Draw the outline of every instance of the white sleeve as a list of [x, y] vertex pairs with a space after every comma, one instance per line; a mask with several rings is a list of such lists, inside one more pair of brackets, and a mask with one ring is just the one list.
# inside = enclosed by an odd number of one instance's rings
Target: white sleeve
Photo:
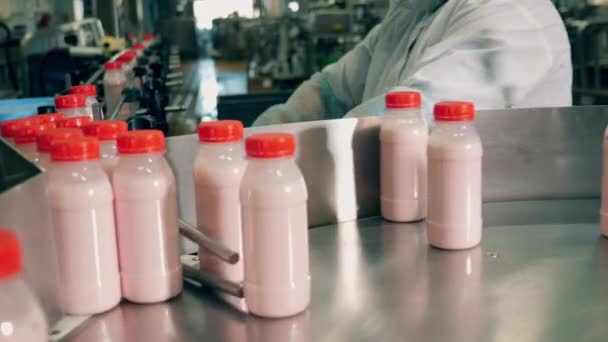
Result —
[[[548, 42], [544, 33], [546, 23], [531, 14], [545, 11], [549, 8], [544, 1], [538, 1], [539, 7], [533, 2], [523, 5], [515, 0], [472, 0], [462, 2], [453, 8], [451, 12], [442, 14], [446, 23], [443, 33], [429, 32], [429, 37], [440, 36], [436, 41], [418, 41], [418, 44], [427, 44], [420, 58], [411, 62], [398, 85], [398, 89], [420, 91], [425, 101], [427, 112], [434, 103], [444, 100], [456, 100], [473, 101], [479, 109], [516, 107], [526, 99], [552, 71], [554, 63], [553, 59], [552, 42]], [[383, 94], [366, 102], [349, 112], [349, 116], [361, 116], [378, 106], [382, 101]], [[560, 21], [552, 25], [563, 25]]]
[[529, 11], [516, 1], [500, 1], [488, 2], [484, 5], [474, 5], [480, 1], [468, 1], [462, 8], [456, 9], [450, 16], [445, 35], [437, 44], [427, 47], [424, 54], [415, 64], [411, 72], [399, 85], [422, 91], [433, 102], [452, 99], [474, 101], [479, 108], [509, 108], [520, 102], [535, 88], [551, 69], [553, 64], [550, 42], [546, 41], [542, 28], [536, 18], [530, 16]]

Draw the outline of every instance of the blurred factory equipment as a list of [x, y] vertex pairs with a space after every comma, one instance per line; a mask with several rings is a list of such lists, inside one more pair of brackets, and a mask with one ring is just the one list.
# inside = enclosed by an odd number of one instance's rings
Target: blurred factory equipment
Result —
[[221, 119], [237, 118], [243, 121], [246, 125], [265, 109], [274, 104], [284, 102], [293, 90], [303, 81], [327, 65], [336, 61], [363, 39], [368, 32], [378, 23], [389, 5], [386, 1], [321, 1], [317, 2], [299, 1], [268, 1], [259, 1], [259, 18], [243, 18], [236, 15], [213, 21], [213, 42], [219, 58], [226, 59], [246, 59], [248, 63], [248, 87], [249, 95], [220, 96], [218, 103], [218, 114]]
[[576, 1], [555, 1], [562, 15], [568, 31], [572, 50], [574, 104], [608, 104], [608, 2], [596, 0], [586, 2]]

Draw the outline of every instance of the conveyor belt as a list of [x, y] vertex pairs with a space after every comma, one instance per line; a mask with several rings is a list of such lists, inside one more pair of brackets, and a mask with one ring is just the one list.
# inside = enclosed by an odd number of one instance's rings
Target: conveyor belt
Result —
[[[598, 210], [598, 200], [571, 204], [567, 201], [551, 202], [494, 203], [485, 215], [486, 221], [494, 223], [485, 227], [482, 246], [466, 251], [449, 252], [431, 248], [426, 243], [424, 223], [400, 224], [386, 222], [379, 218], [362, 219], [356, 222], [325, 226], [310, 230], [311, 269], [313, 281], [312, 303], [308, 313], [278, 321], [249, 317], [231, 309], [211, 294], [193, 285], [187, 285], [181, 296], [167, 303], [152, 305], [123, 304], [111, 312], [92, 318], [65, 339], [71, 342], [108, 340], [115, 341], [262, 341], [266, 342], [309, 341], [491, 341], [603, 341], [608, 335], [608, 325], [603, 322], [608, 315], [608, 240], [600, 237], [597, 222], [580, 223], [579, 211]], [[560, 224], [538, 224], [543, 212], [547, 222], [554, 222], [555, 212], [562, 212]], [[536, 224], [525, 224], [527, 219]]]

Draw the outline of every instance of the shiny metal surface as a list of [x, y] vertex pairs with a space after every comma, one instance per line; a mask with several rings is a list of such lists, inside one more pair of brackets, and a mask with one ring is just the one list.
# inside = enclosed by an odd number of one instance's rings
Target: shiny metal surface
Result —
[[[65, 339], [70, 342], [123, 341], [262, 341], [266, 342], [319, 341], [534, 341], [539, 342], [604, 341], [608, 333], [608, 326], [604, 322], [608, 309], [608, 240], [601, 238], [597, 223], [565, 223], [581, 221], [567, 201], [550, 202], [529, 202], [515, 207], [512, 203], [492, 203], [493, 209], [485, 214], [486, 225], [482, 245], [468, 251], [450, 252], [428, 247], [423, 223], [397, 224], [374, 218], [316, 228], [309, 231], [311, 249], [312, 305], [305, 314], [282, 320], [268, 320], [244, 315], [232, 309], [205, 290], [187, 284], [183, 294], [171, 302], [153, 305], [138, 305], [126, 303], [106, 314], [94, 317]], [[552, 220], [552, 210], [560, 210], [572, 213], [560, 224], [528, 224], [525, 220], [536, 221], [545, 213], [547, 222]], [[510, 213], [517, 218], [490, 217], [494, 212]]]
[[[483, 172], [484, 202], [557, 199], [595, 199], [599, 197], [601, 180], [601, 149], [604, 130], [608, 123], [608, 106], [479, 111], [475, 124], [484, 143], [484, 167]], [[297, 134], [297, 160], [308, 186], [309, 200], [309, 221], [312, 226], [348, 221], [379, 214], [379, 143], [378, 138], [380, 117], [359, 118], [311, 122], [253, 128], [246, 129], [246, 134], [265, 131], [285, 131]], [[188, 222], [195, 222], [192, 165], [198, 147], [195, 135], [168, 138], [168, 155], [177, 176], [180, 216]]]

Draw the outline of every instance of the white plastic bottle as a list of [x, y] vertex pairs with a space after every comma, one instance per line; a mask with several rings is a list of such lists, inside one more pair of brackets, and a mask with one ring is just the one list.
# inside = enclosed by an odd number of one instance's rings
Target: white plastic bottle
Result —
[[83, 127], [84, 134], [88, 136], [94, 136], [100, 141], [101, 151], [101, 164], [110, 178], [118, 161], [116, 140], [119, 134], [126, 132], [128, 128], [126, 121], [114, 120], [103, 120], [101, 121], [95, 121]]
[[176, 184], [174, 175], [163, 155], [165, 151], [165, 141], [163, 133], [158, 130], [138, 130], [119, 134], [117, 141], [119, 160], [112, 177], [115, 200], [116, 216], [123, 295], [128, 300], [138, 303], [151, 303], [165, 301], [179, 294], [182, 289], [182, 269], [180, 259], [179, 234], [177, 216]]
[[21, 277], [22, 265], [22, 256], [21, 247], [16, 235], [8, 230], [0, 229], [0, 341], [13, 342], [46, 342], [48, 338], [48, 324], [40, 303], [31, 289]]
[[[222, 121], [206, 122], [199, 125], [198, 130], [200, 145], [199, 151], [194, 163], [193, 176], [195, 187], [197, 226], [205, 234], [219, 241], [242, 256], [242, 242], [240, 204], [239, 193], [241, 181], [246, 164], [242, 143], [243, 133], [243, 124], [239, 121]], [[206, 252], [204, 248], [199, 248], [200, 265], [201, 271], [214, 273], [225, 279], [233, 282], [242, 283], [244, 279], [244, 271], [242, 259], [235, 265], [227, 264], [216, 257]], [[233, 298], [225, 295], [226, 300], [241, 310], [246, 310], [243, 300]]]
[[81, 129], [85, 126], [93, 122], [92, 118], [89, 116], [79, 116], [75, 117], [69, 117], [62, 119], [56, 120], [55, 124], [57, 128], [77, 128]]
[[428, 201], [427, 232], [429, 243], [433, 246], [444, 249], [455, 250], [472, 248], [480, 243], [482, 236], [482, 146], [480, 138], [473, 124], [475, 113], [474, 104], [466, 102], [442, 102], [435, 105], [434, 113], [436, 124], [432, 131], [429, 139], [428, 158]]
[[69, 94], [55, 97], [55, 106], [58, 112], [63, 113], [67, 118], [83, 116], [88, 116], [92, 118], [92, 114], [87, 111], [86, 102], [86, 96], [79, 94]]
[[285, 317], [294, 315], [305, 310], [310, 302], [310, 285], [307, 210], [307, 190], [302, 174], [295, 161], [295, 137], [291, 134], [268, 133], [252, 135], [246, 139], [246, 148], [248, 164], [241, 183], [241, 204], [243, 231], [243, 254], [245, 269], [244, 289], [248, 310], [255, 315], [266, 317]]
[[97, 139], [90, 137], [80, 137], [69, 140], [56, 141], [52, 146], [51, 151], [52, 164], [48, 171], [48, 179], [50, 202], [57, 246], [59, 271], [60, 290], [63, 312], [78, 315], [102, 313], [116, 306], [121, 301], [121, 289], [113, 205], [113, 196], [110, 181], [99, 163], [100, 149]]
[[121, 98], [122, 94], [127, 82], [126, 75], [122, 68], [122, 62], [118, 61], [104, 63], [105, 72], [103, 81], [104, 85], [104, 100], [106, 107], [105, 113], [109, 115], [113, 113]]
[[93, 105], [98, 104], [97, 95], [97, 87], [94, 85], [78, 85], [76, 86], [72, 86], [69, 90], [70, 94], [78, 94], [82, 95], [86, 97], [85, 104], [87, 113], [93, 118]]
[[420, 110], [421, 102], [420, 94], [416, 92], [389, 92], [386, 97], [386, 103], [387, 111], [382, 120], [380, 135], [381, 145], [381, 206], [382, 216], [386, 219], [398, 222], [407, 222], [420, 220], [426, 217], [427, 195], [427, 159], [428, 127]]
[[55, 128], [55, 124], [51, 123], [49, 124], [38, 124], [26, 126], [23, 126], [16, 131], [14, 138], [15, 146], [32, 162], [38, 164], [40, 158], [39, 153], [37, 147], [36, 140], [39, 135], [44, 132]]
[[76, 128], [55, 128], [53, 129], [47, 130], [40, 133], [37, 137], [37, 145], [38, 157], [37, 166], [43, 170], [47, 170], [51, 162], [50, 155], [51, 148], [53, 143], [57, 141], [64, 140], [70, 140], [74, 138], [80, 137], [84, 136], [81, 130]]

